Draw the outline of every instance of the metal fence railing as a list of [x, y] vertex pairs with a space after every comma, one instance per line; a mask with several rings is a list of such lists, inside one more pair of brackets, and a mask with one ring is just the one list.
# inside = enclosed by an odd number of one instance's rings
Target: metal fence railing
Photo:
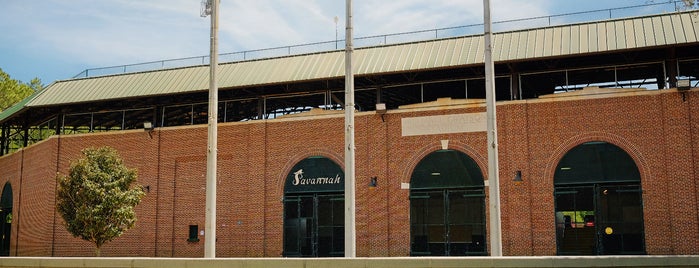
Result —
[[[683, 1], [666, 0], [633, 6], [544, 16], [508, 20], [493, 22], [493, 32], [500, 32], [552, 26], [627, 17], [655, 14], [662, 12], [679, 11], [691, 8], [696, 8], [696, 4], [688, 8]], [[389, 34], [354, 38], [354, 46], [358, 48], [446, 38], [479, 34], [483, 32], [483, 24], [473, 24], [469, 25]], [[287, 46], [220, 54], [219, 59], [220, 63], [236, 62], [250, 60], [332, 51], [344, 48], [345, 44], [344, 40], [329, 41]], [[156, 70], [209, 64], [209, 55], [174, 59], [115, 66], [86, 69], [72, 78], [81, 78]]]

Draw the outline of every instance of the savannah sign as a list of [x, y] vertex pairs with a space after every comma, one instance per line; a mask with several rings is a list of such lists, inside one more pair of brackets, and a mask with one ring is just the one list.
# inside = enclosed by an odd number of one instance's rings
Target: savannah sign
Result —
[[327, 184], [337, 184], [341, 183], [341, 179], [339, 174], [336, 174], [335, 177], [326, 177], [308, 178], [304, 178], [303, 173], [303, 169], [300, 169], [292, 174], [294, 174], [294, 179], [292, 183], [294, 185], [304, 185]]
[[295, 165], [287, 175], [285, 186], [285, 193], [300, 193], [323, 192], [339, 192], [344, 190], [344, 173], [340, 166], [331, 160], [327, 158], [319, 156], [315, 156], [304, 159]]

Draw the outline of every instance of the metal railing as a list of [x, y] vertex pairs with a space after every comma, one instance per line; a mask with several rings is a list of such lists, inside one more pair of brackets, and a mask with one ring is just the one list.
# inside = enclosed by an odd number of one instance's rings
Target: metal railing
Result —
[[[657, 3], [650, 3], [641, 5], [543, 16], [493, 22], [493, 32], [500, 32], [511, 31], [575, 23], [579, 23], [609, 19], [655, 14], [661, 11], [680, 11], [688, 8], [683, 1], [668, 0]], [[405, 43], [480, 34], [483, 30], [483, 24], [475, 24], [426, 30], [397, 33], [355, 38], [354, 43], [355, 48]], [[313, 53], [335, 51], [344, 48], [345, 44], [344, 40], [328, 41], [261, 49], [219, 54], [219, 63], [227, 63]], [[119, 74], [175, 68], [209, 64], [209, 55], [172, 59], [132, 64], [86, 69], [72, 78], [83, 78]]]

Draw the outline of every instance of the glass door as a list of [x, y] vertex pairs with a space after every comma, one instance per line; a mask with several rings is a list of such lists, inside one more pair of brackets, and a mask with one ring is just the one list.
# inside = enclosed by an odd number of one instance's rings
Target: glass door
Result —
[[583, 186], [556, 187], [555, 196], [556, 213], [557, 247], [558, 255], [609, 255], [632, 254], [645, 254], [644, 232], [641, 197], [641, 187], [637, 184], [592, 184]]
[[314, 256], [314, 247], [316, 246], [314, 242], [314, 228], [313, 224], [315, 212], [314, 211], [314, 199], [312, 195], [310, 196], [302, 196], [286, 197], [284, 200], [284, 251], [283, 255], [289, 257], [310, 257]]
[[435, 191], [415, 191], [410, 195], [411, 205], [411, 256], [450, 256], [485, 255], [486, 251], [485, 244], [484, 195], [482, 189], [472, 190], [452, 190], [447, 189]]
[[558, 255], [595, 255], [597, 251], [596, 232], [594, 221], [595, 212], [595, 208], [593, 196], [594, 190], [594, 186], [580, 186], [576, 187], [557, 187], [555, 193], [557, 244]]
[[411, 255], [416, 256], [445, 256], [446, 240], [444, 218], [444, 196], [442, 191], [430, 191], [410, 194], [411, 206]]
[[555, 213], [558, 255], [564, 255], [645, 254], [643, 210], [640, 172], [633, 158], [617, 145], [601, 141], [591, 141], [576, 146], [566, 153], [557, 165], [554, 180]]
[[447, 191], [447, 217], [448, 229], [447, 238], [449, 256], [485, 255], [486, 251], [485, 244], [485, 213], [484, 194], [482, 189], [476, 190], [453, 190]]
[[306, 194], [302, 195], [286, 197], [284, 201], [284, 249], [283, 256], [290, 257], [337, 257], [344, 256], [344, 199], [342, 194]]
[[598, 206], [597, 221], [597, 226], [600, 243], [600, 250], [599, 254], [645, 254], [644, 229], [641, 198], [641, 190], [640, 185], [613, 185], [609, 186], [601, 185], [597, 187]]
[[318, 229], [317, 242], [317, 257], [344, 257], [344, 199], [342, 195], [322, 195], [316, 197], [317, 211], [317, 223]]

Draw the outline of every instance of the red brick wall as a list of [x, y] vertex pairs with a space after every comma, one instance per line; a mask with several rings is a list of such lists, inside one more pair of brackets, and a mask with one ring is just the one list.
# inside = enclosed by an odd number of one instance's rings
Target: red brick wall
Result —
[[17, 184], [13, 185], [13, 195], [18, 202], [13, 209], [15, 216], [13, 223], [13, 229], [18, 228], [18, 240], [13, 249], [17, 249], [16, 254], [20, 256], [33, 255], [50, 256], [53, 249], [52, 244], [54, 230], [55, 194], [57, 148], [58, 140], [55, 136], [15, 154], [24, 157], [21, 185]]
[[[698, 190], [696, 169], [699, 144], [699, 91], [687, 91], [685, 98], [674, 89], [600, 98], [562, 98], [504, 102], [498, 104], [499, 156], [504, 255], [556, 255], [553, 192], [553, 173], [558, 162], [568, 150], [584, 142], [598, 140], [613, 143], [626, 151], [637, 163], [642, 178], [646, 243], [648, 254], [699, 254]], [[92, 256], [92, 246], [68, 235], [59, 216], [54, 219], [55, 172], [66, 173], [71, 161], [80, 156], [80, 150], [90, 146], [108, 145], [118, 149], [126, 164], [139, 170], [139, 183], [151, 189], [137, 209], [138, 220], [136, 227], [105, 246], [101, 253], [106, 256], [203, 256], [204, 235], [199, 242], [187, 242], [189, 225], [197, 225], [204, 231], [205, 213], [206, 125], [184, 127], [158, 128], [151, 134], [141, 131], [55, 137], [14, 154], [0, 158], [0, 181], [11, 181], [14, 192], [16, 217], [13, 226], [13, 255], [74, 256]], [[342, 114], [335, 115], [220, 124], [219, 135], [217, 234], [217, 257], [244, 257], [282, 256], [282, 240], [284, 179], [296, 163], [309, 156], [322, 155], [344, 167], [344, 122]], [[413, 169], [424, 156], [441, 148], [441, 140], [449, 140], [449, 148], [464, 152], [477, 162], [487, 178], [486, 135], [482, 132], [402, 137], [401, 119], [407, 117], [464, 113], [485, 112], [484, 106], [464, 106], [392, 111], [383, 117], [371, 112], [357, 114], [356, 125], [357, 252], [359, 256], [407, 256], [410, 248], [409, 209], [409, 190], [401, 189], [401, 183], [408, 183]], [[514, 185], [512, 179], [517, 170], [522, 171], [523, 183]], [[378, 188], [368, 188], [370, 177], [378, 177]]]
[[[503, 253], [507, 255], [534, 255], [534, 238], [540, 236], [535, 233], [533, 212], [530, 208], [538, 202], [529, 194], [533, 192], [533, 177], [531, 171], [529, 144], [528, 106], [524, 100], [510, 104], [498, 106], [498, 137], [500, 141], [499, 146], [499, 161], [501, 188], [501, 209], [502, 221], [501, 225], [503, 230], [518, 230], [513, 232], [503, 232], [502, 237]], [[517, 170], [521, 171], [524, 181], [516, 185], [511, 182]], [[551, 220], [548, 216], [545, 220]]]
[[[658, 148], [664, 153], [665, 174], [658, 174], [658, 177], [663, 178], [666, 185], [665, 199], [661, 202], [666, 205], [669, 211], [664, 211], [670, 216], [668, 221], [662, 223], [664, 235], [671, 240], [669, 244], [666, 254], [696, 254], [699, 250], [699, 242], [698, 217], [699, 209], [697, 205], [697, 179], [696, 168], [697, 160], [696, 149], [692, 147], [692, 135], [691, 124], [689, 120], [692, 115], [697, 116], [697, 114], [689, 114], [690, 109], [689, 105], [696, 105], [697, 99], [695, 94], [687, 94], [684, 100], [679, 94], [664, 94], [661, 99], [664, 110], [664, 119], [661, 126], [664, 131], [664, 148]], [[665, 233], [666, 229], [670, 232]]]
[[[694, 207], [688, 207], [687, 210], [693, 210], [694, 215], [699, 214], [699, 136], [699, 94], [692, 92], [693, 93], [686, 96], [690, 121], [689, 125], [691, 136], [689, 137], [691, 144], [691, 158], [692, 160], [690, 170], [691, 175], [684, 178], [685, 181], [689, 181], [693, 183], [694, 191], [693, 193], [694, 197]], [[699, 216], [696, 216], [687, 223], [696, 225], [695, 233], [695, 241], [699, 241], [698, 235], [696, 233], [699, 232]], [[693, 242], [693, 248], [689, 250], [695, 255], [699, 250], [699, 242]], [[691, 236], [689, 242], [691, 246]]]

